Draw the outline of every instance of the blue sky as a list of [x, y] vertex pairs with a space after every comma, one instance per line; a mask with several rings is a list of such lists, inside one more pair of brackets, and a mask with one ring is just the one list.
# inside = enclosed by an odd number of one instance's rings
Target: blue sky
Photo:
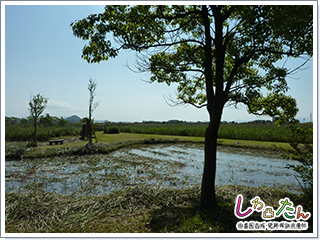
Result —
[[[87, 88], [90, 77], [96, 81], [97, 87], [95, 100], [100, 101], [100, 105], [92, 115], [97, 120], [122, 121], [132, 121], [155, 120], [164, 121], [172, 119], [177, 119], [191, 121], [208, 121], [208, 115], [205, 109], [197, 109], [191, 106], [170, 107], [165, 101], [163, 96], [170, 96], [174, 99], [176, 86], [156, 83], [150, 84], [141, 81], [150, 79], [150, 74], [140, 73], [134, 73], [125, 66], [126, 62], [133, 66], [135, 59], [135, 53], [130, 51], [124, 51], [116, 58], [96, 64], [89, 64], [81, 58], [82, 49], [86, 42], [73, 36], [70, 23], [78, 19], [79, 20], [93, 13], [103, 12], [103, 6], [95, 5], [78, 6], [74, 5], [45, 5], [41, 6], [35, 5], [5, 5], [5, 82], [2, 78], [2, 84], [5, 84], [5, 116], [25, 117], [29, 115], [28, 106], [31, 96], [40, 93], [49, 99], [47, 107], [44, 112], [53, 116], [64, 117], [75, 115], [82, 117], [88, 116], [88, 105], [89, 93]], [[297, 116], [300, 120], [309, 120], [313, 109], [313, 64], [311, 60], [306, 66], [306, 70], [300, 71], [287, 80], [290, 90], [288, 94], [296, 98], [300, 110]], [[259, 119], [272, 119], [268, 117], [258, 117], [248, 114], [244, 106], [239, 109], [225, 108], [222, 119], [224, 121], [237, 121], [241, 120], [248, 121]], [[292, 69], [299, 65], [301, 60], [288, 60], [287, 67]]]

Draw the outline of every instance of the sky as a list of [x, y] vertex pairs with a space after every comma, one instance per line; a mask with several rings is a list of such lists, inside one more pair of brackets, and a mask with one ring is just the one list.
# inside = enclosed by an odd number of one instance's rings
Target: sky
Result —
[[[86, 42], [74, 36], [70, 25], [73, 21], [82, 19], [93, 13], [103, 12], [103, 5], [5, 5], [5, 38], [1, 37], [1, 41], [5, 40], [5, 61], [1, 63], [1, 68], [5, 70], [5, 79], [1, 79], [2, 89], [5, 85], [5, 116], [12, 117], [25, 117], [29, 115], [28, 104], [34, 95], [39, 93], [48, 99], [48, 104], [44, 112], [57, 117], [68, 117], [72, 115], [77, 115], [82, 118], [88, 116], [89, 92], [87, 88], [91, 77], [97, 84], [95, 100], [101, 102], [93, 114], [94, 120], [123, 121], [127, 122], [144, 121], [164, 121], [175, 119], [190, 121], [208, 121], [209, 119], [206, 109], [198, 109], [192, 106], [181, 106], [171, 107], [166, 102], [164, 96], [171, 96], [174, 100], [177, 85], [172, 84], [170, 87], [163, 83], [146, 83], [151, 75], [147, 73], [136, 73], [125, 67], [126, 63], [133, 67], [136, 57], [135, 51], [122, 51], [118, 57], [98, 64], [89, 64], [81, 58], [82, 49]], [[305, 69], [288, 78], [289, 94], [297, 100], [299, 111], [296, 117], [301, 121], [310, 121], [310, 115], [313, 111], [313, 83], [314, 79], [313, 68], [314, 61], [310, 60], [305, 66]], [[222, 121], [250, 121], [262, 119], [271, 120], [271, 117], [258, 117], [247, 113], [245, 106], [239, 106], [239, 110], [229, 106], [224, 109]], [[293, 69], [301, 63], [302, 59], [289, 59], [286, 65], [288, 69]]]

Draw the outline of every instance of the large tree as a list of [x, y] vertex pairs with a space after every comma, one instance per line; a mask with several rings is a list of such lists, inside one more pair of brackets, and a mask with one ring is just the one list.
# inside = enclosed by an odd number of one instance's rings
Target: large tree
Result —
[[125, 6], [106, 6], [104, 12], [99, 14], [92, 14], [81, 20], [76, 21], [71, 24], [74, 35], [90, 42], [82, 49], [82, 58], [91, 63], [97, 63], [117, 56], [122, 49], [131, 49], [138, 53], [138, 62], [136, 66], [139, 71], [150, 71], [152, 75], [149, 81], [169, 84], [178, 82], [177, 93], [177, 102], [189, 104], [199, 108], [206, 107], [210, 120], [205, 135], [205, 153], [204, 168], [201, 191], [201, 204], [205, 207], [216, 207], [215, 186], [217, 137], [224, 106], [232, 104], [236, 105], [241, 103], [246, 105], [249, 113], [261, 115], [278, 116], [279, 122], [294, 117], [298, 110], [294, 98], [284, 95], [288, 89], [286, 77], [291, 72], [288, 68], [278, 66], [277, 62], [286, 57], [312, 56], [313, 42], [313, 7], [305, 5], [275, 6], [271, 5], [237, 6], [197, 5]]

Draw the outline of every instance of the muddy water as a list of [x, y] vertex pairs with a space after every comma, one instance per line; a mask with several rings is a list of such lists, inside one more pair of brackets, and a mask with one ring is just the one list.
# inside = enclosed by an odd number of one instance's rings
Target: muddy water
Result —
[[[47, 159], [38, 159], [30, 161], [6, 161], [6, 192], [13, 191], [21, 192], [35, 190], [55, 191], [63, 194], [74, 195], [94, 195], [107, 193], [140, 184], [169, 188], [186, 188], [200, 185], [203, 171], [203, 162], [204, 156], [203, 145], [181, 144], [174, 145], [152, 145], [135, 148], [125, 148], [108, 155], [96, 155], [76, 157], [58, 157]], [[254, 186], [282, 187], [293, 192], [298, 192], [298, 183], [294, 176], [295, 172], [285, 168], [287, 164], [298, 164], [297, 162], [251, 152], [247, 150], [219, 148], [217, 156], [217, 164], [216, 185], [232, 184]]]

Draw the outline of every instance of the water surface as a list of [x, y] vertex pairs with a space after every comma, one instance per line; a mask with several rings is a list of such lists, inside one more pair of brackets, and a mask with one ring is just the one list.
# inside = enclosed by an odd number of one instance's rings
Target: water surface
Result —
[[[201, 185], [204, 160], [204, 154], [203, 145], [197, 144], [164, 144], [160, 145], [151, 145], [133, 148], [126, 148], [107, 155], [99, 154], [87, 156], [58, 157], [25, 161], [6, 161], [6, 192], [14, 191], [18, 192], [36, 190], [55, 191], [62, 194], [80, 195], [103, 194], [139, 184], [168, 188], [177, 188], [182, 189]], [[230, 184], [256, 186], [281, 187], [293, 192], [298, 192], [298, 183], [295, 177], [296, 173], [292, 170], [285, 168], [287, 164], [300, 164], [296, 161], [291, 161], [264, 154], [241, 149], [233, 149], [220, 147], [217, 154], [217, 162], [216, 185]]]

